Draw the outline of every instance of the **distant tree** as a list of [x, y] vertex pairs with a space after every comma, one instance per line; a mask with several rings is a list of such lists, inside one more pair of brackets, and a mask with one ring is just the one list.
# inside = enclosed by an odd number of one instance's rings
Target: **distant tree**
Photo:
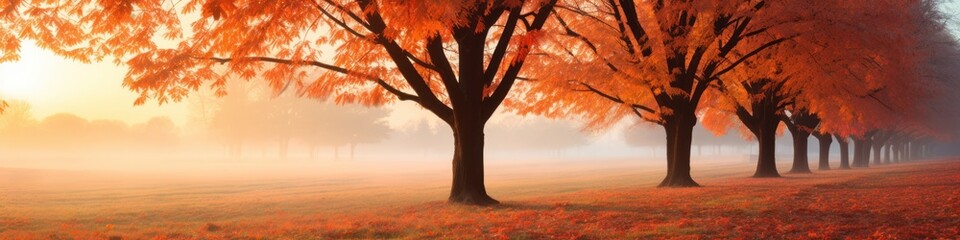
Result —
[[450, 131], [444, 128], [436, 126], [432, 126], [429, 121], [425, 119], [422, 119], [412, 124], [413, 126], [398, 130], [398, 136], [393, 138], [400, 141], [396, 143], [396, 144], [405, 148], [418, 151], [425, 157], [430, 152], [436, 152], [445, 148], [450, 144], [446, 140], [451, 133]]
[[49, 142], [50, 146], [70, 148], [77, 147], [85, 142], [84, 139], [89, 136], [89, 121], [73, 114], [67, 113], [57, 113], [42, 120], [39, 124], [39, 129], [42, 130], [41, 138]]
[[496, 139], [490, 146], [502, 149], [508, 148], [517, 149], [542, 150], [561, 150], [584, 145], [588, 143], [589, 136], [579, 129], [574, 123], [567, 121], [546, 119], [542, 118], [520, 119], [516, 117], [504, 119], [488, 128], [488, 132], [492, 135], [491, 139]]
[[140, 138], [134, 139], [131, 135], [131, 129], [126, 123], [118, 120], [113, 120], [99, 119], [90, 121], [88, 125], [88, 128], [91, 134], [91, 141], [90, 145], [109, 146], [113, 148], [117, 147], [122, 148], [140, 144], [144, 139]]
[[822, 132], [818, 130], [814, 130], [811, 134], [818, 139], [819, 146], [818, 165], [818, 170], [829, 170], [831, 169], [829, 161], [830, 157], [830, 151], [831, 145], [833, 141], [833, 137], [831, 134]]
[[178, 143], [180, 136], [179, 128], [177, 127], [169, 117], [154, 117], [144, 123], [133, 125], [131, 128], [132, 135], [136, 138], [138, 143], [153, 147], [171, 147]]
[[[759, 78], [749, 81], [743, 81], [733, 90], [729, 90], [725, 92], [737, 92], [735, 99], [727, 100], [734, 109], [731, 110], [744, 126], [751, 132], [758, 143], [759, 147], [757, 166], [754, 177], [780, 177], [776, 165], [776, 138], [780, 124], [783, 110], [793, 100], [784, 89], [786, 79]], [[704, 121], [725, 121], [727, 118], [705, 118]], [[724, 108], [713, 108], [714, 112]], [[717, 124], [704, 124], [709, 127]], [[728, 93], [727, 96], [735, 96]]]
[[640, 147], [654, 147], [665, 146], [665, 142], [663, 140], [663, 134], [659, 133], [651, 132], [649, 128], [639, 125], [630, 125], [623, 133], [625, 143], [631, 146]]
[[850, 169], [849, 150], [849, 138], [838, 134], [834, 136], [837, 140], [840, 152], [840, 169]]
[[379, 142], [387, 138], [391, 132], [384, 119], [389, 116], [389, 111], [383, 108], [367, 107], [356, 105], [345, 105], [337, 106], [329, 102], [303, 101], [301, 100], [296, 109], [301, 114], [295, 125], [298, 133], [298, 137], [309, 145], [312, 157], [316, 150], [316, 146], [321, 145], [333, 146], [336, 159], [339, 155], [339, 146], [348, 145], [350, 149], [350, 159], [354, 159], [354, 152], [357, 145], [362, 144]]
[[269, 131], [265, 122], [265, 110], [263, 104], [255, 104], [258, 100], [259, 94], [263, 90], [252, 83], [247, 81], [232, 81], [227, 84], [225, 91], [231, 94], [222, 97], [217, 101], [210, 120], [210, 131], [213, 136], [223, 142], [227, 148], [227, 155], [232, 158], [237, 159], [241, 158], [244, 143], [248, 143], [263, 136], [264, 132]]
[[8, 102], [7, 108], [0, 116], [0, 131], [3, 134], [8, 135], [21, 133], [37, 124], [37, 122], [32, 113], [32, 107], [28, 102], [20, 100], [13, 100]]
[[3, 141], [5, 146], [17, 147], [28, 144], [37, 138], [36, 134], [37, 122], [33, 115], [31, 106], [28, 102], [20, 100], [10, 100], [8, 106], [0, 116], [0, 137]]

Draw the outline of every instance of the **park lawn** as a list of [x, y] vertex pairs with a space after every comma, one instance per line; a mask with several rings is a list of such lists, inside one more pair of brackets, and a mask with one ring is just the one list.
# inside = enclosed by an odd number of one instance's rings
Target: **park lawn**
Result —
[[[398, 238], [405, 239], [506, 239], [715, 238], [824, 238], [877, 239], [960, 238], [960, 160], [939, 160], [876, 166], [866, 169], [820, 171], [810, 174], [786, 174], [783, 178], [767, 179], [748, 178], [749, 174], [706, 178], [700, 181], [702, 188], [662, 189], [646, 184], [605, 187], [603, 178], [586, 178], [592, 189], [513, 196], [493, 195], [504, 202], [500, 206], [484, 207], [453, 205], [435, 200], [440, 196], [402, 198], [388, 192], [372, 195], [342, 195], [346, 202], [357, 202], [353, 205], [340, 202], [339, 211], [318, 211], [298, 194], [280, 194], [271, 191], [242, 195], [243, 199], [206, 199], [202, 193], [212, 189], [197, 190], [195, 195], [178, 193], [176, 198], [165, 199], [162, 192], [153, 195], [138, 191], [123, 208], [107, 208], [93, 217], [68, 214], [71, 210], [33, 209], [36, 214], [0, 205], [0, 239], [102, 239], [116, 236], [125, 239], [326, 239], [335, 238], [368, 239]], [[64, 198], [84, 204], [97, 204], [97, 199]], [[208, 186], [218, 191], [229, 191], [229, 186]], [[5, 209], [19, 210], [9, 215], [2, 214]], [[565, 182], [552, 185], [536, 185], [555, 187], [572, 183]], [[415, 187], [397, 192], [416, 192]], [[124, 211], [124, 209], [146, 209], [141, 211]], [[390, 204], [395, 197], [397, 204]]]

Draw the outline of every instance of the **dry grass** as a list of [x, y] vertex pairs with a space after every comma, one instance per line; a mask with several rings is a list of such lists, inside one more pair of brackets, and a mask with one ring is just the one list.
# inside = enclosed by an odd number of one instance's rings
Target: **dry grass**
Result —
[[422, 169], [400, 173], [376, 172], [377, 177], [357, 177], [371, 172], [310, 177], [283, 171], [287, 177], [251, 172], [220, 173], [231, 177], [155, 174], [17, 169], [0, 169], [0, 239], [102, 239], [117, 235], [125, 239], [317, 239], [340, 238], [430, 238], [451, 239], [476, 238], [529, 239], [690, 238], [948, 238], [960, 236], [960, 161], [933, 161], [874, 167], [869, 169], [824, 171], [805, 175], [788, 175], [779, 179], [748, 179], [753, 167], [744, 163], [699, 163], [693, 175], [706, 187], [686, 189], [660, 189], [652, 187], [662, 176], [662, 169], [621, 160], [604, 163], [572, 162], [561, 164], [519, 166], [494, 164], [488, 169], [491, 194], [505, 203], [496, 207], [453, 206], [442, 202], [448, 176], [434, 174], [442, 169]]

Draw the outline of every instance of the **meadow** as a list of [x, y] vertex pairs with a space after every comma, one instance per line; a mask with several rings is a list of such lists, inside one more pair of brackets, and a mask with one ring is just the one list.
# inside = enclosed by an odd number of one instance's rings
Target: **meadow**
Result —
[[127, 169], [86, 169], [0, 168], [0, 239], [384, 239], [589, 239], [634, 238], [838, 238], [869, 239], [950, 238], [960, 235], [960, 160], [939, 160], [876, 166], [866, 169], [817, 171], [813, 174], [790, 174], [775, 179], [749, 178], [754, 166], [747, 162], [695, 162], [693, 173], [704, 188], [655, 188], [664, 171], [656, 164], [626, 160], [588, 161], [493, 163], [487, 168], [489, 193], [503, 202], [500, 206], [480, 207], [444, 203], [450, 173], [440, 164], [414, 168], [423, 164], [358, 162], [253, 164], [168, 164], [140, 172]]

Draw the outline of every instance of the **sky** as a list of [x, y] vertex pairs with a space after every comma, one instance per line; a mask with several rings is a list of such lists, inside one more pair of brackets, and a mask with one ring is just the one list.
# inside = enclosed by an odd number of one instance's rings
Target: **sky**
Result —
[[117, 119], [129, 123], [142, 122], [156, 116], [167, 116], [181, 124], [185, 119], [186, 105], [181, 103], [159, 106], [154, 102], [140, 106], [134, 107], [133, 102], [137, 95], [120, 85], [127, 68], [108, 62], [103, 62], [87, 64], [65, 59], [39, 48], [32, 42], [22, 42], [21, 57], [19, 61], [0, 64], [0, 94], [3, 98], [25, 100], [31, 104], [33, 115], [39, 119], [61, 112], [69, 112], [88, 119]]
[[[61, 58], [36, 47], [33, 42], [26, 41], [22, 43], [21, 60], [14, 62], [0, 63], [0, 96], [7, 99], [22, 99], [31, 102], [33, 114], [39, 119], [59, 112], [69, 112], [87, 119], [117, 119], [131, 124], [144, 121], [157, 116], [167, 116], [180, 126], [187, 121], [188, 108], [186, 103], [170, 103], [159, 106], [154, 100], [141, 106], [132, 106], [137, 95], [120, 85], [127, 68], [115, 65], [111, 61], [87, 64]], [[423, 119], [433, 119], [429, 114], [410, 102], [391, 105], [393, 111], [388, 123], [393, 127], [401, 127]], [[946, 1], [942, 7], [949, 17], [956, 18], [960, 13], [960, 1]], [[954, 35], [960, 35], [960, 26], [957, 19], [950, 19]]]

